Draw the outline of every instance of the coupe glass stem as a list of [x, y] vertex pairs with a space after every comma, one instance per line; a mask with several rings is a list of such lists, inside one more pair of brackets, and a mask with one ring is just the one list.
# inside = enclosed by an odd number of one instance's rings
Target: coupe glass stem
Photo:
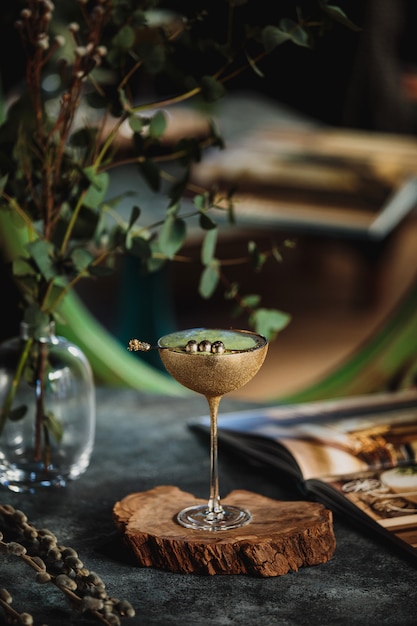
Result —
[[207, 520], [213, 520], [221, 518], [224, 512], [221, 503], [219, 492], [218, 463], [218, 409], [221, 398], [221, 396], [207, 398], [210, 411], [210, 494], [208, 502]]

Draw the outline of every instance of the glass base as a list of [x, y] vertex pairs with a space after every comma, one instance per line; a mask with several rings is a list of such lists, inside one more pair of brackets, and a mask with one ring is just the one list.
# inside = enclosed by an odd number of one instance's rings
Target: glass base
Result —
[[251, 521], [252, 516], [248, 511], [234, 506], [223, 505], [220, 511], [216, 512], [210, 513], [207, 505], [198, 505], [186, 508], [179, 512], [177, 516], [177, 521], [184, 527], [197, 530], [216, 531], [228, 530], [246, 525]]
[[15, 468], [9, 468], [0, 466], [0, 485], [7, 488], [11, 491], [18, 493], [35, 493], [46, 488], [61, 488], [66, 487], [69, 477], [58, 471], [46, 471], [38, 467], [30, 469], [26, 468], [23, 470]]

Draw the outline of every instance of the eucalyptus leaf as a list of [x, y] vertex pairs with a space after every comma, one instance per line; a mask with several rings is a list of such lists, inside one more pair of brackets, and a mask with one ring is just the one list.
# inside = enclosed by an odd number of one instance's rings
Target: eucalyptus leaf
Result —
[[180, 249], [184, 242], [186, 237], [187, 229], [185, 221], [174, 214], [170, 214], [166, 219], [159, 233], [158, 241], [160, 250], [167, 258], [172, 259], [176, 252]]
[[267, 54], [271, 53], [277, 46], [281, 45], [290, 39], [290, 35], [276, 26], [268, 25], [263, 29], [261, 37], [264, 48]]
[[141, 172], [149, 187], [154, 191], [159, 191], [161, 184], [160, 170], [156, 162], [149, 159], [147, 159], [144, 161], [139, 163], [139, 167]]
[[109, 176], [107, 172], [96, 173], [92, 168], [85, 168], [84, 173], [90, 181], [90, 185], [88, 188], [83, 200], [83, 205], [91, 209], [96, 209], [103, 201], [107, 193], [109, 182]]
[[0, 191], [1, 193], [4, 189], [5, 185], [6, 185], [8, 180], [8, 177], [9, 176], [5, 175], [0, 178]]
[[294, 44], [305, 47], [310, 47], [310, 42], [309, 33], [304, 29], [296, 22], [289, 18], [281, 18], [279, 25], [281, 30], [289, 35], [289, 37]]
[[261, 300], [261, 298], [259, 294], [247, 294], [247, 295], [241, 297], [241, 302], [245, 307], [250, 308], [254, 308], [258, 307]]
[[205, 212], [201, 212], [199, 216], [199, 219], [200, 227], [205, 230], [209, 230], [216, 229], [218, 226], [216, 222]]
[[167, 124], [166, 117], [165, 113], [160, 109], [151, 119], [149, 126], [149, 132], [150, 136], [157, 139], [161, 137], [164, 133], [166, 129]]
[[215, 253], [218, 235], [218, 231], [217, 227], [212, 229], [208, 230], [203, 240], [201, 248], [201, 260], [202, 264], [207, 266], [213, 261]]
[[223, 85], [217, 80], [211, 76], [203, 76], [200, 82], [201, 92], [204, 99], [208, 102], [213, 102], [219, 99], [225, 95], [225, 89]]
[[90, 264], [94, 258], [91, 253], [83, 248], [76, 248], [71, 252], [70, 257], [78, 273], [83, 272]]
[[30, 260], [22, 257], [18, 257], [13, 261], [12, 265], [13, 275], [20, 277], [30, 275], [34, 275], [35, 271], [32, 264]]
[[124, 25], [117, 33], [112, 39], [112, 43], [115, 48], [118, 48], [123, 50], [127, 50], [131, 49], [135, 42], [135, 30], [128, 25]]
[[334, 5], [330, 5], [323, 1], [320, 4], [322, 10], [326, 13], [334, 20], [355, 31], [363, 30], [352, 22], [348, 17], [341, 7]]
[[145, 68], [151, 74], [155, 74], [163, 70], [167, 59], [166, 50], [163, 44], [156, 41], [148, 42], [142, 41], [138, 47], [138, 51]]
[[25, 405], [21, 405], [19, 406], [14, 408], [10, 410], [7, 414], [8, 419], [15, 422], [20, 420], [25, 417], [26, 413], [27, 413], [28, 407]]
[[196, 194], [193, 198], [193, 203], [196, 208], [201, 211], [205, 209], [206, 205], [206, 196], [202, 194]]
[[43, 239], [38, 239], [27, 244], [26, 247], [34, 261], [39, 271], [45, 280], [49, 281], [55, 277], [56, 273], [52, 258], [53, 250], [53, 246], [47, 241]]
[[274, 309], [259, 308], [250, 315], [249, 322], [256, 332], [264, 336], [269, 340], [273, 340], [278, 332], [284, 329], [290, 321], [290, 315], [281, 311]]
[[135, 114], [131, 114], [128, 119], [130, 128], [136, 133], [140, 133], [143, 129], [144, 125], [143, 120], [143, 118]]
[[135, 206], [132, 207], [131, 214], [129, 220], [128, 227], [129, 231], [140, 216], [141, 211], [139, 207], [135, 205]]
[[57, 444], [62, 443], [63, 433], [63, 426], [61, 421], [51, 412], [47, 412], [43, 417], [43, 425], [49, 432]]
[[264, 264], [266, 260], [265, 254], [261, 253], [257, 245], [254, 241], [249, 241], [248, 245], [248, 249], [250, 256], [253, 268], [255, 271], [259, 272]]
[[170, 201], [172, 205], [177, 205], [181, 200], [184, 195], [188, 184], [188, 173], [184, 176], [179, 178], [171, 187], [169, 191], [169, 195]]
[[220, 276], [219, 275], [219, 263], [217, 260], [213, 260], [210, 264], [206, 266], [201, 274], [199, 284], [199, 294], [205, 299], [209, 299], [213, 294], [218, 284]]
[[150, 259], [152, 252], [151, 247], [149, 241], [142, 237], [138, 236], [136, 237], [132, 237], [130, 242], [129, 253], [133, 256], [139, 258], [144, 261]]

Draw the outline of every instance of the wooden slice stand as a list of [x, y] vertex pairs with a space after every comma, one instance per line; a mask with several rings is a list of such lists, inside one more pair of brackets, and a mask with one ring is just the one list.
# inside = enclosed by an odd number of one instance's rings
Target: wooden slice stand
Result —
[[325, 563], [332, 557], [336, 544], [332, 524], [332, 513], [318, 503], [294, 501], [287, 502], [277, 501], [246, 491], [233, 491], [222, 502], [246, 508], [253, 514], [251, 523], [243, 527], [226, 531], [215, 532], [186, 529], [176, 522], [177, 511], [189, 506], [206, 502], [173, 486], [159, 486], [149, 491], [131, 494], [115, 504], [113, 511], [115, 523], [134, 553], [140, 565], [144, 567], [154, 567], [173, 572], [190, 573], [210, 575], [219, 574], [244, 574], [265, 577], [279, 576], [303, 567]]

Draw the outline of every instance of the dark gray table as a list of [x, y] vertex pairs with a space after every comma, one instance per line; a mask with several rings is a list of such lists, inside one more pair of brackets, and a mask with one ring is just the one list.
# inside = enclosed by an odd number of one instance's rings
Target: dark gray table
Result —
[[[14, 494], [2, 488], [0, 495], [1, 501], [22, 509], [36, 526], [48, 528], [57, 534], [61, 543], [75, 548], [87, 567], [103, 577], [110, 595], [129, 599], [136, 609], [136, 618], [123, 620], [125, 625], [238, 626], [276, 625], [280, 626], [373, 625], [404, 626], [417, 624], [417, 567], [390, 547], [359, 532], [336, 516], [335, 523], [337, 549], [330, 562], [276, 578], [264, 579], [239, 576], [221, 576], [209, 577], [175, 574], [136, 566], [116, 531], [112, 519], [112, 509], [115, 502], [130, 493], [150, 489], [158, 485], [175, 485], [200, 497], [207, 498], [209, 468], [208, 443], [186, 428], [186, 418], [207, 413], [204, 401], [200, 396], [177, 399], [142, 394], [132, 391], [99, 389], [97, 436], [92, 462], [86, 474], [64, 490], [36, 495]], [[7, 559], [7, 563], [0, 564], [0, 586], [10, 589], [20, 610], [31, 610], [38, 624], [51, 626], [96, 623], [67, 610], [62, 594], [49, 585], [27, 584], [34, 576], [16, 560]], [[277, 477], [260, 472], [225, 451], [220, 453], [221, 491], [223, 495], [234, 489], [249, 489], [276, 499], [293, 499], [299, 497], [294, 488]], [[244, 407], [243, 403], [224, 399], [222, 411]]]

